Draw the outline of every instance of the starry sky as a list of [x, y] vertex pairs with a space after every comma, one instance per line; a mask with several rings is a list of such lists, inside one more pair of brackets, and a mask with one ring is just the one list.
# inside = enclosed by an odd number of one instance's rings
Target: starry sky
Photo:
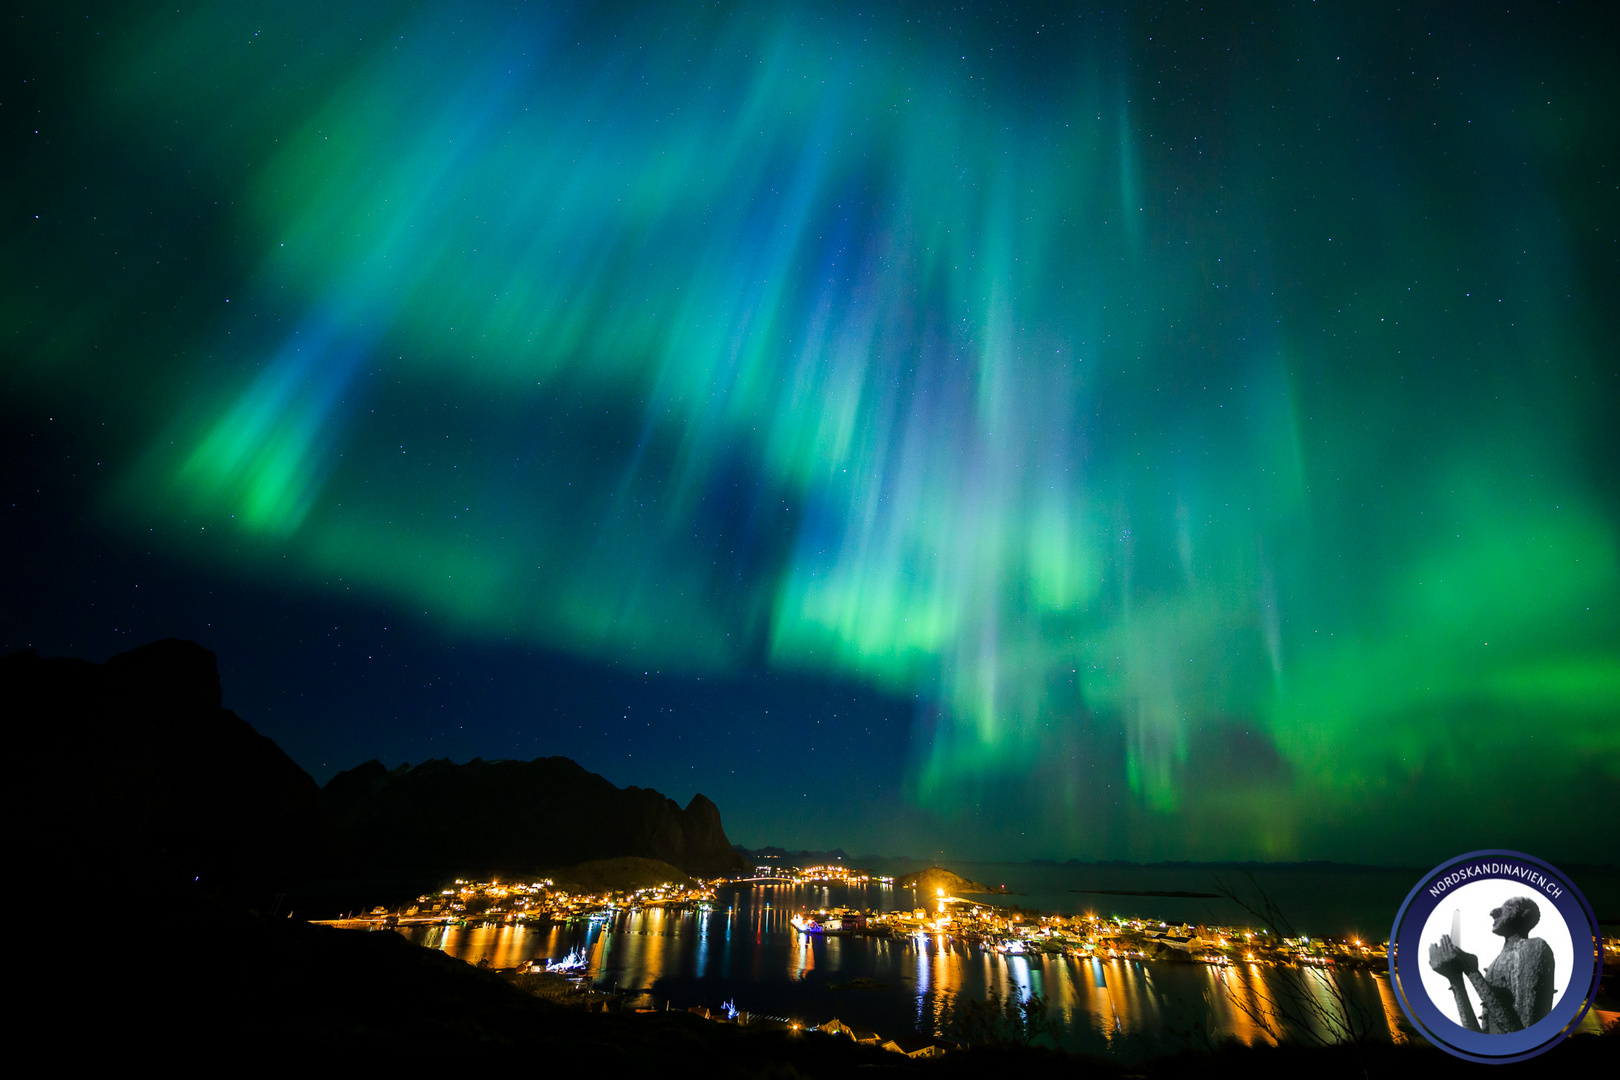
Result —
[[192, 637], [218, 653], [228, 704], [321, 780], [362, 761], [570, 756], [615, 782], [715, 798], [736, 841], [954, 857], [1430, 861], [1487, 846], [1587, 862], [1618, 857], [1593, 815], [1620, 795], [1620, 76], [1603, 5], [1329, 4], [398, 3], [178, 1], [168, 4], [19, 3], [4, 14], [0, 363], [5, 578], [0, 647], [100, 659], [161, 636]]

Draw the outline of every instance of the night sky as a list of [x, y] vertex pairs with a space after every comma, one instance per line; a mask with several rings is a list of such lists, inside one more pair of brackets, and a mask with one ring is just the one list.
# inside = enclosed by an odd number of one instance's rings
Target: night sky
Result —
[[218, 653], [227, 703], [320, 780], [363, 761], [569, 756], [614, 781], [716, 799], [734, 841], [965, 858], [1324, 859], [1424, 865], [1475, 847], [1513, 847], [1558, 860], [1615, 860], [1620, 845], [1595, 822], [1620, 795], [1620, 83], [1609, 5], [1280, 4], [398, 3], [8, 4], [0, 37], [0, 439], [5, 570], [0, 648], [99, 659], [163, 636], [191, 637]]

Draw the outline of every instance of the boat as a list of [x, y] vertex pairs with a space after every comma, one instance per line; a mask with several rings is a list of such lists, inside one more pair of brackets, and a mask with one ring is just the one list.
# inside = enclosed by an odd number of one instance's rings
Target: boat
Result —
[[865, 913], [854, 909], [838, 908], [796, 913], [789, 921], [800, 934], [847, 935], [867, 930], [868, 921]]

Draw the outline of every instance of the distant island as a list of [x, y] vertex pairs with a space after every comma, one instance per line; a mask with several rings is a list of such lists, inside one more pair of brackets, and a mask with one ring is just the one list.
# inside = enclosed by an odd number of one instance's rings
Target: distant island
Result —
[[929, 895], [959, 895], [963, 893], [988, 893], [1005, 892], [1004, 889], [992, 888], [981, 883], [967, 879], [949, 870], [935, 866], [924, 870], [904, 875], [896, 880], [896, 887], [915, 889]]

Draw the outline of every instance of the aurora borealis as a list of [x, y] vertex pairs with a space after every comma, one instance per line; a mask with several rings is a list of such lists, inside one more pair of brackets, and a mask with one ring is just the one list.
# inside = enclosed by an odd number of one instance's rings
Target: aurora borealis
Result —
[[[1356, 4], [893, 6], [762, 4], [189, 4], [145, 12], [32, 12], [4, 107], [14, 159], [0, 272], [8, 424], [68, 429], [100, 462], [59, 510], [109, 546], [135, 546], [186, 571], [308, 597], [341, 580], [343, 608], [385, 605], [467, 649], [539, 654], [611, 683], [616, 671], [850, 687], [902, 704], [890, 811], [954, 836], [964, 852], [1049, 857], [1430, 860], [1480, 846], [1612, 860], [1589, 816], [1620, 793], [1620, 562], [1617, 82], [1596, 8], [1520, 14]], [[702, 770], [734, 767], [718, 749], [694, 773], [743, 839], [882, 849], [886, 830], [850, 805], [831, 836], [751, 836]], [[796, 759], [802, 701], [782, 701], [767, 740]], [[29, 600], [5, 612], [7, 651], [49, 621]]]

